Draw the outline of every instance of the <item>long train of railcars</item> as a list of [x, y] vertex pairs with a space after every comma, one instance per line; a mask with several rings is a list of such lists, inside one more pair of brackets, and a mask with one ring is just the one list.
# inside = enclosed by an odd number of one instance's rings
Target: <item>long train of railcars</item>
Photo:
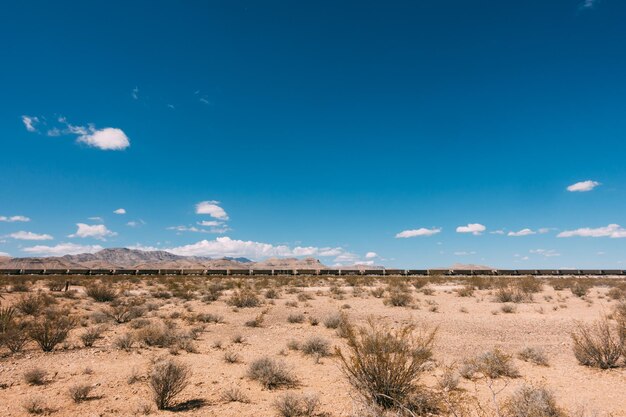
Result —
[[0, 269], [0, 275], [145, 275], [188, 275], [205, 276], [217, 275], [228, 276], [265, 276], [298, 275], [343, 276], [359, 275], [364, 276], [470, 276], [474, 275], [509, 276], [520, 276], [524, 275], [541, 276], [626, 276], [626, 270], [601, 269], [591, 270], [561, 270], [523, 269], [507, 270], [503, 269], [487, 270], [441, 269], [372, 269], [368, 270], [342, 269]]

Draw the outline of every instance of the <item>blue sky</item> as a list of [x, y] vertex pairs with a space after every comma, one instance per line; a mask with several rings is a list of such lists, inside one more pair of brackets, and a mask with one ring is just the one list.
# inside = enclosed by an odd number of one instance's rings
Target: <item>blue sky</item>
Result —
[[402, 267], [436, 267], [461, 262], [506, 267], [621, 267], [626, 260], [626, 172], [623, 161], [626, 148], [626, 3], [615, 0], [569, 0], [509, 2], [444, 0], [440, 1], [372, 2], [200, 1], [16, 2], [4, 5], [1, 16], [0, 115], [0, 252], [12, 256], [59, 255], [119, 246], [168, 249], [176, 253], [215, 256], [315, 256], [330, 265], [363, 262]]

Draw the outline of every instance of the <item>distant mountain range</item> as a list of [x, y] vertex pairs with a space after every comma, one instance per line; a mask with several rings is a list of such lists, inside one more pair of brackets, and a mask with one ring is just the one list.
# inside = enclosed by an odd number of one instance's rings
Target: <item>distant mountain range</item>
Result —
[[186, 256], [177, 255], [164, 251], [146, 251], [123, 248], [112, 248], [93, 253], [88, 253], [55, 257], [30, 257], [16, 258], [0, 257], [0, 269], [80, 269], [84, 268], [99, 269], [176, 269], [180, 268], [189, 269], [244, 269], [248, 268], [265, 269], [297, 269], [323, 269], [327, 268], [319, 260], [312, 258], [299, 259], [295, 258], [270, 258], [260, 262], [255, 262], [249, 259], [241, 257], [227, 257], [216, 259], [208, 257]]

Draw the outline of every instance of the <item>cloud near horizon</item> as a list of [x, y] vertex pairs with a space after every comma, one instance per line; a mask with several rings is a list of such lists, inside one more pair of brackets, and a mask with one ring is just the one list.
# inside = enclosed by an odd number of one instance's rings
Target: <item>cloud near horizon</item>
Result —
[[0, 216], [0, 222], [28, 222], [31, 220], [28, 217], [19, 215], [14, 215], [16, 216]]
[[507, 234], [509, 236], [516, 237], [532, 235], [536, 234], [538, 232], [532, 231], [534, 230], [527, 228], [523, 228], [525, 229], [520, 230], [517, 232], [512, 232], [512, 231]]
[[563, 231], [557, 235], [558, 238], [581, 237], [599, 237], [622, 238], [626, 238], [626, 229], [622, 228], [619, 224], [610, 224], [606, 227], [592, 228], [586, 227], [573, 230]]
[[60, 243], [54, 246], [38, 245], [31, 247], [27, 247], [22, 249], [23, 252], [33, 255], [50, 256], [54, 256], [73, 255], [85, 253], [95, 253], [105, 248], [99, 245], [82, 245], [71, 243]]
[[76, 223], [78, 228], [76, 233], [67, 236], [73, 238], [77, 237], [84, 238], [92, 238], [100, 240], [107, 240], [104, 238], [118, 235], [117, 233], [109, 230], [106, 226], [102, 224], [96, 225], [90, 225], [82, 223]]
[[43, 240], [54, 240], [53, 236], [46, 234], [39, 234], [27, 231], [20, 231], [9, 234], [8, 237], [18, 240], [42, 241]]
[[441, 228], [434, 228], [430, 229], [426, 228], [421, 228], [417, 229], [413, 229], [405, 230], [400, 232], [395, 235], [396, 238], [409, 238], [421, 236], [431, 236], [441, 232]]

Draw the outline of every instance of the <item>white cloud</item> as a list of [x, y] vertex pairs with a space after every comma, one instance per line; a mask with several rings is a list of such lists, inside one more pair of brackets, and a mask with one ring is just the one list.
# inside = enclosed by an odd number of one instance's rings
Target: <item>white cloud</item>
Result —
[[214, 233], [219, 234], [224, 233], [230, 230], [228, 227], [212, 227], [209, 229], [202, 229], [192, 226], [178, 225], [180, 226], [172, 226], [165, 228], [168, 230], [174, 230], [180, 232], [184, 232], [207, 233]]
[[130, 227], [137, 227], [147, 224], [141, 219], [137, 220], [135, 220], [127, 222], [126, 225]]
[[100, 222], [104, 222], [104, 219], [103, 218], [98, 216], [93, 216], [95, 217], [90, 217], [87, 219], [94, 221]]
[[84, 134], [78, 138], [78, 142], [86, 143], [89, 146], [98, 148], [102, 150], [122, 150], [127, 148], [130, 146], [130, 142], [127, 136], [121, 129], [115, 128], [105, 128], [97, 130], [90, 128], [90, 133]]
[[479, 235], [487, 229], [484, 225], [478, 223], [474, 223], [474, 224], [471, 223], [466, 226], [460, 226], [456, 228], [456, 232], [461, 233], [471, 233], [474, 235]]
[[585, 181], [578, 182], [567, 187], [567, 190], [571, 192], [587, 192], [592, 190], [596, 187], [602, 184], [598, 182], [591, 180], [587, 180]]
[[127, 213], [125, 209], [124, 208], [120, 208], [113, 211], [114, 214], [122, 215]]
[[53, 137], [57, 137], [61, 135], [61, 130], [55, 127], [53, 128], [48, 130], [47, 132], [47, 136]]
[[98, 225], [89, 225], [82, 223], [77, 223], [78, 228], [76, 233], [68, 236], [72, 238], [76, 237], [85, 238], [93, 238], [101, 240], [106, 240], [105, 237], [116, 236], [117, 233], [109, 230], [106, 226], [102, 224]]
[[223, 224], [223, 222], [217, 221], [201, 221], [196, 223], [199, 225], [209, 227], [214, 227], [219, 226]]
[[557, 237], [562, 238], [572, 237], [576, 236], [585, 237], [599, 237], [622, 238], [626, 238], [626, 230], [617, 224], [610, 224], [606, 227], [592, 228], [588, 228], [588, 227], [576, 229], [574, 230], [564, 231], [558, 234]]
[[542, 249], [537, 249], [533, 250], [528, 251], [533, 254], [537, 254], [541, 255], [545, 257], [553, 257], [560, 256], [560, 253], [559, 253], [552, 249], [548, 250]]
[[595, 7], [595, 5], [600, 1], [598, 0], [584, 0], [580, 7], [583, 9], [591, 9]]
[[538, 233], [528, 228], [525, 228], [517, 232], [510, 232], [506, 235], [515, 237], [532, 235]]
[[251, 241], [236, 240], [229, 237], [219, 237], [214, 240], [202, 240], [196, 243], [167, 249], [162, 249], [175, 254], [185, 256], [230, 257], [245, 257], [255, 259], [259, 259], [271, 257], [321, 256], [352, 255], [339, 248], [328, 248], [306, 247], [297, 246], [292, 248], [287, 245], [275, 245], [267, 243]]
[[0, 252], [0, 257], [11, 257], [11, 255], [5, 252]]
[[22, 117], [22, 121], [26, 128], [28, 132], [36, 132], [37, 130], [38, 129], [34, 126], [39, 123], [39, 121], [38, 117], [23, 115]]
[[371, 261], [358, 261], [354, 262], [354, 265], [358, 265], [371, 266], [375, 264], [375, 262], [370, 260]]
[[491, 234], [504, 235], [505, 233], [505, 231], [501, 229], [500, 230], [496, 230], [488, 232]]
[[196, 214], [207, 214], [214, 218], [221, 220], [228, 220], [229, 218], [227, 214], [224, 209], [220, 207], [218, 201], [201, 201], [196, 206]]
[[56, 256], [71, 255], [85, 253], [94, 253], [103, 249], [103, 247], [96, 245], [82, 245], [71, 243], [61, 243], [57, 245], [51, 246], [39, 245], [22, 249], [22, 251], [31, 254], [47, 256]]
[[375, 258], [379, 255], [375, 252], [367, 252], [365, 256], [365, 258], [370, 259]]
[[453, 253], [455, 254], [453, 255], [460, 256], [465, 256], [477, 254], [476, 253], [475, 251], [457, 251]]
[[8, 235], [10, 237], [17, 240], [38, 240], [36, 241], [45, 240], [52, 240], [53, 238], [51, 235], [47, 234], [38, 234], [26, 231], [17, 231], [19, 232], [12, 233]]
[[405, 230], [396, 234], [395, 237], [398, 238], [410, 238], [420, 236], [430, 236], [441, 232], [441, 228], [434, 228], [430, 229], [426, 228], [415, 229]]
[[139, 91], [138, 87], [134, 87], [131, 93], [132, 98], [136, 100], [138, 100], [139, 96]]
[[15, 216], [0, 216], [0, 222], [29, 222], [30, 220], [31, 219], [25, 216], [17, 215]]

